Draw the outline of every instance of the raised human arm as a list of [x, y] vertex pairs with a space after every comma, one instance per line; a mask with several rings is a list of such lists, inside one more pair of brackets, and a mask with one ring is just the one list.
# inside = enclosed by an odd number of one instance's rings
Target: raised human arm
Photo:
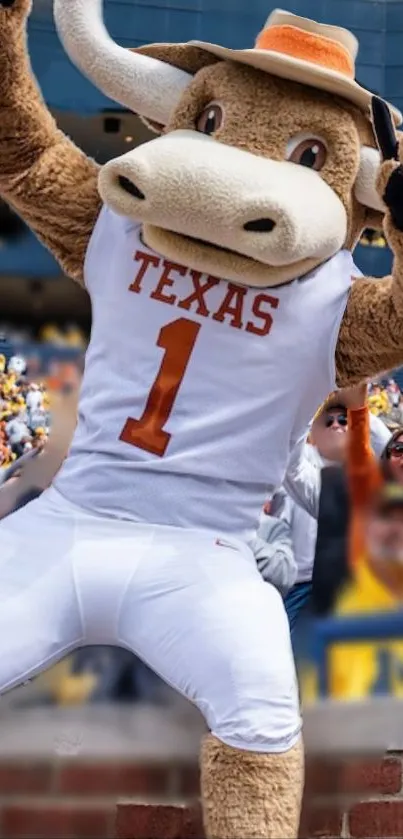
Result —
[[31, 71], [26, 42], [26, 26], [32, 0], [0, 0], [0, 194], [16, 211], [55, 257], [66, 274], [83, 284], [83, 265], [88, 244], [101, 204], [97, 187], [98, 167], [60, 131], [45, 104]]
[[348, 412], [347, 463], [346, 462], [350, 498], [353, 514], [366, 508], [381, 479], [380, 467], [371, 447], [370, 430], [370, 414], [367, 402], [367, 388], [365, 384], [345, 391], [345, 401]]
[[284, 482], [284, 488], [296, 504], [303, 508], [308, 514], [317, 520], [319, 512], [319, 504], [321, 488], [321, 469], [311, 461], [307, 455], [307, 451], [306, 432], [295, 444], [291, 452]]

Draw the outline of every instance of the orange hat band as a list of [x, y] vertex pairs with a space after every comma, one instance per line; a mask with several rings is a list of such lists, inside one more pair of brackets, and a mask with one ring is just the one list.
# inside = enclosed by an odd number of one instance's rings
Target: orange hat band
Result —
[[258, 37], [255, 46], [258, 49], [278, 52], [319, 65], [329, 70], [336, 71], [352, 79], [355, 77], [355, 69], [353, 60], [348, 51], [343, 45], [327, 37], [304, 31], [296, 27], [288, 25], [279, 25], [270, 27], [262, 31]]

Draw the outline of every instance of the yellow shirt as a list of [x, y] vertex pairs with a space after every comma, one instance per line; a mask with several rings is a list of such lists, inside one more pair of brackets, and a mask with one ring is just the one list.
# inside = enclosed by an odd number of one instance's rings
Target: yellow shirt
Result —
[[[403, 661], [403, 641], [384, 641], [375, 643], [365, 642], [336, 645], [329, 653], [330, 691], [332, 697], [347, 700], [359, 700], [369, 695], [378, 675], [380, 649], [385, 650], [391, 654], [393, 659]], [[356, 565], [354, 582], [346, 588], [339, 601], [336, 611], [336, 616], [359, 615], [394, 611], [398, 607], [395, 598], [374, 576], [364, 561]]]
[[382, 391], [381, 393], [371, 395], [368, 399], [368, 403], [370, 411], [376, 415], [383, 414], [387, 414], [390, 409], [390, 405], [388, 396], [386, 392]]

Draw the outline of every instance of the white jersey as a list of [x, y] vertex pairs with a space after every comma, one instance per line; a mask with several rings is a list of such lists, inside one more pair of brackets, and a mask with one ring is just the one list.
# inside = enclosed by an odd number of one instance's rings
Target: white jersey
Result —
[[350, 253], [344, 250], [307, 277], [276, 288], [254, 289], [217, 279], [169, 262], [142, 243], [139, 226], [104, 207], [96, 224], [86, 258], [85, 281], [92, 300], [93, 324], [80, 400], [78, 424], [70, 452], [54, 484], [59, 491], [75, 503], [96, 512], [137, 521], [207, 529], [249, 538], [258, 526], [261, 507], [267, 495], [283, 481], [290, 449], [308, 424], [317, 407], [335, 387], [335, 346], [353, 275], [357, 273]]

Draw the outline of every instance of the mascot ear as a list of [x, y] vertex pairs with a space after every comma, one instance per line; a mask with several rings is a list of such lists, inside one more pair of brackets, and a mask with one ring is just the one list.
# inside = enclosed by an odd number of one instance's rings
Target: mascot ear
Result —
[[355, 183], [355, 195], [359, 203], [368, 209], [383, 213], [386, 208], [376, 188], [377, 177], [381, 163], [381, 157], [378, 149], [372, 148], [368, 146], [363, 146], [361, 150], [359, 171]]

